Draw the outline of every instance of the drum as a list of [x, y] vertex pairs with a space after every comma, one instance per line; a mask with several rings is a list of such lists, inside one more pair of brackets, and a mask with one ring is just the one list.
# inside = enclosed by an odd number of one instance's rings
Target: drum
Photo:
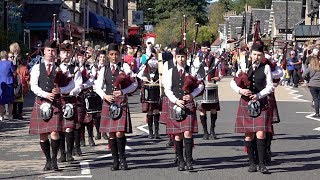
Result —
[[197, 104], [203, 104], [201, 103], [208, 104], [212, 104], [217, 103], [219, 102], [218, 89], [218, 85], [214, 84], [214, 83], [207, 82], [206, 81], [205, 86], [204, 92], [202, 98], [197, 98]]
[[153, 83], [155, 84], [144, 84], [144, 88], [143, 86], [144, 92], [143, 92], [144, 94], [144, 98], [145, 102], [152, 103], [158, 103], [160, 100], [160, 88], [159, 84]]
[[86, 113], [90, 114], [95, 113], [100, 113], [102, 109], [102, 100], [100, 96], [96, 93], [93, 91], [89, 92], [84, 95], [85, 100], [86, 112]]

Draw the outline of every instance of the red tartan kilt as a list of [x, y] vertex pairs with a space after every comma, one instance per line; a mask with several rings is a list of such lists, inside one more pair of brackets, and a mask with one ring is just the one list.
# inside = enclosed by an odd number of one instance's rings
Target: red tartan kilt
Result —
[[201, 110], [210, 111], [211, 109], [215, 109], [216, 111], [220, 111], [220, 104], [219, 102], [217, 103], [203, 103], [199, 104], [201, 103], [196, 103], [197, 110], [203, 111]]
[[77, 107], [78, 115], [78, 121], [81, 123], [88, 123], [92, 121], [92, 116], [87, 114], [86, 112], [85, 101], [83, 96], [78, 96], [77, 99], [77, 105], [78, 109]]
[[269, 116], [272, 116], [272, 121], [270, 122], [275, 123], [279, 123], [280, 121], [280, 119], [277, 105], [274, 93], [271, 93], [268, 97], [268, 101], [270, 109], [271, 109], [270, 112], [271, 113], [273, 114]]
[[[126, 102], [122, 110], [122, 116], [121, 118], [117, 120], [113, 120], [109, 115], [109, 103], [105, 101], [104, 100], [101, 114], [100, 131], [100, 132], [104, 132], [108, 133], [115, 132], [119, 132], [132, 133], [132, 126], [129, 108], [128, 103]], [[127, 101], [127, 96], [123, 96], [121, 97], [115, 98], [115, 101], [119, 104], [122, 102]]]
[[169, 111], [167, 111], [167, 116], [165, 117], [166, 127], [167, 134], [175, 134], [182, 133], [186, 131], [190, 131], [194, 133], [197, 133], [198, 131], [198, 126], [197, 121], [196, 110], [195, 106], [193, 102], [188, 104], [187, 107], [190, 110], [191, 114], [187, 116], [188, 117], [184, 120], [180, 122], [177, 122], [173, 117], [173, 115], [172, 110], [175, 104], [169, 101], [166, 101], [168, 102], [164, 105], [167, 106]]
[[160, 109], [160, 104], [158, 103], [152, 103], [142, 102], [142, 112], [145, 113], [149, 111], [158, 110]]
[[165, 96], [163, 96], [162, 99], [162, 108], [160, 116], [160, 118], [159, 122], [162, 124], [166, 124], [166, 122], [168, 114], [169, 109], [168, 107], [169, 99]]
[[272, 132], [271, 122], [273, 113], [270, 111], [272, 110], [267, 103], [265, 110], [262, 110], [260, 116], [255, 118], [250, 117], [248, 111], [248, 101], [247, 101], [242, 98], [240, 98], [239, 106], [238, 109], [236, 122], [235, 127], [235, 132], [238, 133], [254, 132], [261, 131], [268, 132]]
[[74, 114], [72, 118], [67, 119], [63, 118], [62, 129], [63, 132], [64, 130], [65, 132], [66, 128], [70, 128], [74, 129], [76, 124], [78, 121], [78, 113], [77, 102], [77, 98], [74, 96], [70, 97], [62, 97], [61, 99], [62, 105], [64, 105], [68, 103], [72, 104], [74, 108]]
[[32, 111], [30, 122], [29, 133], [32, 134], [41, 134], [55, 132], [60, 132], [62, 129], [62, 111], [61, 100], [59, 99], [55, 100], [53, 104], [53, 115], [51, 119], [47, 122], [46, 122], [41, 118], [40, 113], [40, 107], [44, 101], [45, 102], [47, 101], [43, 98], [36, 97], [34, 105]]

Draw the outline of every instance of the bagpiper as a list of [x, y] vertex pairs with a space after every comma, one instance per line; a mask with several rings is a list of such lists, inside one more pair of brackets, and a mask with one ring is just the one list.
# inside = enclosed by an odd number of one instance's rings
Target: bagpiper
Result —
[[[31, 116], [29, 134], [40, 134], [40, 145], [43, 152], [46, 158], [46, 163], [43, 169], [44, 171], [51, 170], [58, 170], [57, 158], [57, 154], [59, 149], [60, 143], [60, 138], [59, 133], [62, 129], [62, 109], [61, 102], [60, 93], [64, 94], [67, 93], [64, 88], [60, 88], [56, 86], [54, 81], [57, 67], [54, 63], [56, 59], [56, 40], [51, 43], [49, 41], [45, 41], [44, 46], [44, 62], [39, 64], [34, 65], [31, 71], [31, 79], [30, 81], [31, 89], [36, 96]], [[50, 146], [50, 142], [48, 138], [49, 133], [51, 138], [51, 142], [52, 156], [51, 155]]]
[[[257, 146], [259, 165], [259, 171], [264, 174], [269, 173], [264, 161], [266, 149], [266, 132], [272, 132], [271, 122], [272, 124], [273, 114], [272, 109], [268, 107], [268, 95], [273, 92], [274, 87], [273, 86], [271, 70], [269, 65], [261, 62], [261, 61], [264, 56], [264, 44], [253, 43], [250, 55], [252, 62], [252, 64], [247, 73], [240, 75], [233, 80], [232, 80], [230, 84], [233, 90], [241, 95], [237, 115], [235, 130], [238, 133], [245, 133], [245, 145], [247, 149], [250, 164], [248, 172], [257, 172], [257, 167], [255, 163], [253, 141], [255, 134], [257, 138]], [[247, 79], [243, 77], [247, 75]]]
[[[78, 123], [77, 98], [79, 91], [79, 86], [81, 86], [82, 82], [81, 74], [76, 65], [71, 63], [71, 54], [72, 48], [71, 44], [61, 44], [60, 47], [60, 54], [59, 52], [61, 62], [60, 67], [61, 71], [66, 76], [65, 80], [64, 84], [65, 84], [67, 88], [70, 88], [69, 93], [62, 94], [61, 98], [63, 115], [62, 131], [60, 133], [61, 140], [60, 145], [60, 151], [61, 155], [58, 161], [60, 162], [73, 161], [74, 159], [72, 155], [74, 147], [75, 138], [77, 131], [76, 131]], [[67, 146], [67, 152], [65, 149], [65, 143]], [[77, 146], [77, 151], [79, 151], [78, 148]], [[75, 134], [74, 132], [75, 129]]]
[[[198, 132], [198, 128], [196, 114], [196, 108], [193, 99], [193, 97], [197, 96], [203, 89], [203, 84], [197, 85], [196, 88], [189, 91], [183, 91], [182, 89], [187, 72], [186, 73], [187, 69], [191, 70], [186, 64], [186, 54], [185, 50], [180, 48], [176, 50], [175, 59], [177, 64], [172, 68], [167, 71], [166, 77], [168, 77], [164, 83], [164, 92], [169, 100], [163, 105], [168, 108], [167, 113], [167, 117], [165, 121], [168, 134], [173, 134], [175, 142], [176, 150], [176, 154], [178, 158], [178, 171], [184, 171], [186, 167], [188, 170], [193, 170], [192, 162], [193, 134]], [[183, 149], [183, 139], [185, 141], [185, 145], [186, 165], [185, 163]], [[200, 76], [197, 76], [197, 79], [201, 80]]]
[[111, 149], [113, 160], [113, 164], [111, 168], [112, 171], [119, 170], [119, 169], [126, 170], [128, 169], [125, 153], [126, 138], [125, 133], [132, 133], [132, 127], [127, 94], [135, 91], [138, 85], [136, 81], [131, 79], [132, 73], [130, 67], [125, 63], [121, 66], [118, 45], [114, 44], [109, 44], [108, 49], [108, 59], [109, 61], [99, 72], [98, 78], [95, 82], [95, 90], [98, 95], [104, 100], [101, 115], [100, 133], [101, 132], [109, 133], [109, 137], [108, 142]]

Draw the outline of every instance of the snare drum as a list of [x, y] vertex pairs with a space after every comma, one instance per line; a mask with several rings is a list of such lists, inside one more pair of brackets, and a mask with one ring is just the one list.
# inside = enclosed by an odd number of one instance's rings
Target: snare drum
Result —
[[204, 92], [202, 98], [198, 98], [197, 103], [198, 104], [210, 104], [219, 103], [218, 90], [218, 85], [217, 85], [213, 83], [207, 82], [206, 81], [205, 86]]
[[91, 114], [96, 113], [100, 113], [102, 109], [102, 100], [100, 96], [96, 93], [92, 91], [84, 95], [85, 99], [86, 113]]
[[160, 100], [160, 88], [159, 84], [153, 83], [155, 84], [144, 84], [143, 88], [144, 90], [143, 95], [144, 93], [144, 98], [145, 102], [152, 103], [158, 103]]

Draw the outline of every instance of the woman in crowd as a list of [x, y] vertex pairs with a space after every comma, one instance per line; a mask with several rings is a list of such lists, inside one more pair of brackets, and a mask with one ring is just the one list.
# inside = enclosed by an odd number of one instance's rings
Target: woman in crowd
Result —
[[319, 58], [314, 56], [310, 59], [310, 63], [308, 67], [304, 72], [302, 77], [308, 81], [309, 81], [308, 86], [310, 90], [310, 92], [313, 98], [314, 103], [315, 113], [313, 116], [313, 117], [320, 118], [319, 111], [319, 107], [320, 89], [320, 67]]
[[0, 75], [0, 121], [4, 120], [4, 105], [8, 103], [9, 109], [8, 107], [9, 111], [8, 119], [11, 120], [13, 119], [12, 113], [14, 97], [14, 89], [13, 84], [14, 82], [13, 77], [15, 70], [14, 66], [12, 62], [8, 60], [8, 55], [6, 51], [1, 51], [0, 54], [0, 70], [1, 68]]

